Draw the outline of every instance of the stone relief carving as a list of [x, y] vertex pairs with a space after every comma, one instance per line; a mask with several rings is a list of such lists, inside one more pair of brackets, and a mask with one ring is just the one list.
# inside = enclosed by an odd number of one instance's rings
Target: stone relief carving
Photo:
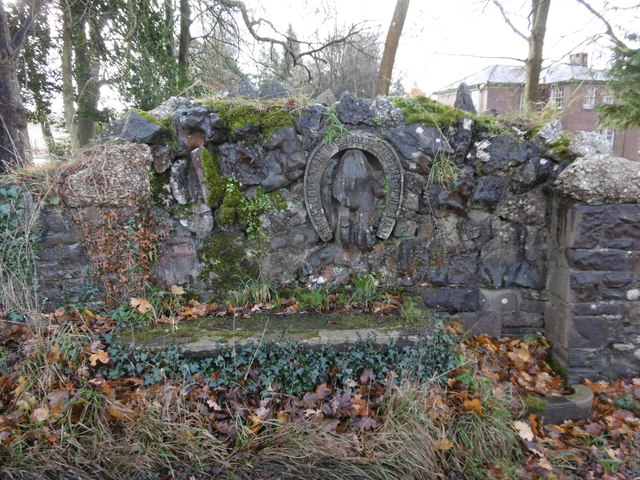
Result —
[[360, 134], [347, 134], [334, 141], [318, 146], [312, 153], [306, 167], [304, 182], [304, 193], [307, 212], [315, 229], [322, 240], [326, 242], [334, 240], [344, 248], [354, 245], [363, 250], [368, 250], [373, 246], [376, 236], [383, 240], [390, 236], [398, 216], [402, 198], [404, 181], [402, 168], [397, 154], [389, 144], [376, 137]]

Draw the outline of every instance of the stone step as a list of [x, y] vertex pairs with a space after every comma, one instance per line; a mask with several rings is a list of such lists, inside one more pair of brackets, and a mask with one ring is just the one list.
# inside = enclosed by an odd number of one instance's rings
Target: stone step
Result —
[[438, 321], [425, 315], [418, 321], [407, 321], [399, 316], [384, 316], [369, 314], [331, 314], [257, 315], [246, 318], [218, 317], [209, 317], [189, 322], [183, 322], [175, 326], [162, 324], [137, 330], [132, 334], [123, 335], [123, 340], [131, 345], [157, 347], [168, 345], [179, 345], [185, 356], [196, 358], [214, 356], [224, 349], [263, 342], [276, 342], [297, 341], [308, 345], [312, 348], [324, 345], [329, 345], [339, 348], [364, 340], [370, 340], [381, 345], [394, 344], [400, 347], [415, 344], [429, 338]]

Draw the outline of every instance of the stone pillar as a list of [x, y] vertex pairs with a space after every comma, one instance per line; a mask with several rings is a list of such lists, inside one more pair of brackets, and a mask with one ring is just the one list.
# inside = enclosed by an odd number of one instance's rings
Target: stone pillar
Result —
[[548, 289], [549, 299], [545, 314], [546, 335], [553, 345], [552, 356], [565, 370], [570, 383], [584, 377], [594, 379], [621, 376], [637, 376], [640, 372], [640, 205], [631, 203], [609, 203], [612, 199], [605, 199], [600, 205], [589, 205], [558, 192], [554, 195], [550, 228]]

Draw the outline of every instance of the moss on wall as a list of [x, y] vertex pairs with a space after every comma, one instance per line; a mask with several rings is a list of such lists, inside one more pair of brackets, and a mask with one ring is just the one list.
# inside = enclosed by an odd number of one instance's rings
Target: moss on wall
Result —
[[162, 127], [166, 130], [168, 134], [168, 138], [165, 143], [170, 149], [175, 150], [177, 147], [177, 139], [173, 125], [171, 116], [161, 117], [163, 118], [157, 117], [150, 113], [136, 108], [132, 108], [131, 110], [140, 116], [153, 123]]
[[217, 232], [206, 240], [200, 251], [203, 268], [198, 279], [209, 285], [213, 294], [224, 295], [229, 291], [239, 288], [247, 277], [254, 278], [259, 275], [259, 268], [257, 260], [251, 254], [252, 249], [248, 241], [240, 232]]
[[287, 126], [293, 126], [293, 120], [290, 111], [290, 105], [282, 100], [263, 100], [255, 99], [251, 100], [243, 99], [215, 99], [211, 100], [203, 100], [199, 102], [211, 109], [220, 117], [231, 132], [248, 125], [257, 125], [265, 139], [268, 140], [273, 132], [278, 129]]
[[417, 123], [421, 123], [429, 127], [438, 128], [453, 126], [463, 118], [468, 117], [474, 118], [477, 123], [477, 128], [481, 131], [486, 131], [490, 133], [496, 133], [502, 129], [495, 117], [488, 115], [475, 115], [463, 110], [447, 105], [443, 104], [424, 96], [418, 96], [413, 98], [405, 97], [392, 97], [390, 99], [395, 106], [401, 109], [405, 117], [406, 124]]

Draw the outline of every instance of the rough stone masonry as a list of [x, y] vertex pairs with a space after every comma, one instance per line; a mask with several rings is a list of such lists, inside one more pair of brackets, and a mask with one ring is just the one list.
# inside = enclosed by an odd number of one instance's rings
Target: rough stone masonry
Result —
[[[174, 98], [149, 113], [131, 110], [126, 118], [109, 126], [91, 160], [65, 180], [61, 205], [44, 209], [39, 272], [42, 290], [51, 305], [80, 297], [99, 265], [83, 245], [81, 222], [109, 215], [132, 218], [147, 211], [155, 240], [149, 279], [162, 286], [181, 285], [204, 299], [218, 299], [250, 277], [260, 276], [282, 287], [328, 288], [352, 282], [358, 275], [373, 274], [384, 284], [406, 290], [421, 297], [428, 308], [457, 314], [470, 330], [494, 335], [548, 332], [557, 358], [571, 376], [602, 376], [638, 374], [640, 366], [640, 296], [638, 252], [640, 248], [639, 166], [597, 152], [599, 147], [586, 137], [562, 150], [561, 126], [555, 121], [534, 134], [514, 127], [496, 132], [481, 128], [475, 116], [466, 116], [445, 129], [405, 121], [403, 112], [387, 99], [364, 100], [346, 94], [331, 108], [317, 104], [302, 107], [283, 101], [277, 110], [263, 108], [264, 118], [245, 109], [246, 123], [231, 115], [230, 104]], [[576, 158], [583, 151], [596, 151], [595, 155]]]

